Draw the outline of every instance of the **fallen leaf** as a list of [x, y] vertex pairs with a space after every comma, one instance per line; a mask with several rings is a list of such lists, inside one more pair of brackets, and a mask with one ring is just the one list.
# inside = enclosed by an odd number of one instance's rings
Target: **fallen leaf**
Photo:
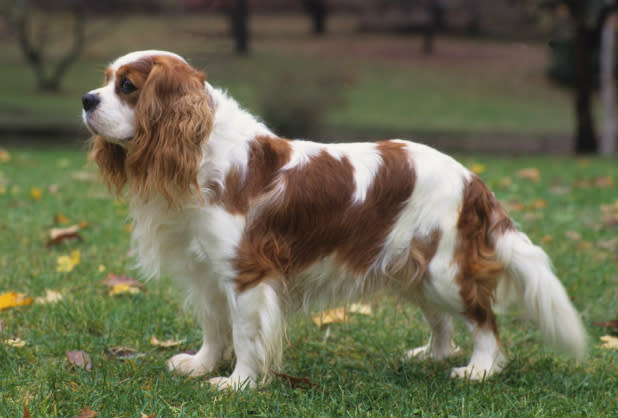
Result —
[[160, 341], [157, 337], [153, 335], [150, 340], [150, 344], [155, 346], [165, 348], [169, 348], [179, 346], [184, 342], [180, 340], [169, 339], [165, 341]]
[[103, 265], [99, 265], [97, 269], [98, 272], [104, 272], [106, 269], [107, 268]]
[[362, 304], [356, 303], [358, 304], [353, 304], [348, 308], [348, 312], [366, 315], [371, 315], [372, 313], [372, 308], [370, 305], [366, 304]]
[[31, 304], [33, 302], [33, 298], [24, 296], [26, 294], [15, 292], [8, 292], [0, 295], [0, 312], [2, 310], [19, 306], [23, 306]]
[[545, 243], [550, 242], [553, 240], [553, 237], [549, 235], [546, 235], [541, 238], [541, 242]]
[[470, 168], [470, 170], [474, 173], [478, 175], [481, 174], [486, 171], [486, 167], [482, 164], [478, 163], [474, 163]]
[[47, 191], [53, 194], [57, 193], [59, 189], [59, 186], [56, 184], [50, 184], [47, 189], [49, 190]]
[[144, 353], [138, 353], [135, 349], [128, 347], [117, 346], [115, 347], [109, 347], [105, 349], [105, 353], [108, 357], [121, 360], [128, 360], [144, 356]]
[[70, 222], [69, 218], [62, 214], [56, 214], [54, 217], [54, 223], [67, 224]]
[[136, 287], [131, 286], [127, 284], [115, 284], [117, 285], [112, 286], [109, 292], [110, 297], [111, 296], [115, 296], [125, 294], [136, 294], [140, 292], [140, 289]]
[[83, 351], [79, 350], [72, 351], [67, 351], [66, 353], [69, 363], [81, 368], [85, 368], [88, 371], [90, 371], [92, 367], [91, 357]]
[[154, 414], [148, 415], [143, 412], [141, 412], [140, 417], [141, 418], [154, 418], [157, 416]]
[[0, 148], [0, 162], [5, 163], [9, 162], [11, 158], [11, 157], [8, 151], [2, 148]]
[[516, 201], [508, 201], [503, 204], [503, 205], [506, 211], [509, 212], [523, 211], [526, 207], [523, 203]]
[[73, 250], [69, 256], [65, 255], [57, 257], [57, 265], [56, 272], [71, 272], [74, 268], [74, 267], [80, 263], [80, 254], [79, 250]]
[[65, 228], [52, 228], [50, 231], [50, 239], [45, 246], [48, 248], [61, 242], [73, 240], [77, 240], [81, 241], [83, 239], [78, 232], [80, 229], [79, 225], [75, 225]]
[[618, 333], [618, 319], [616, 320], [610, 320], [603, 322], [593, 322], [592, 324], [599, 327], [603, 327], [612, 329], [613, 331]]
[[23, 417], [26, 418], [31, 418], [31, 415], [28, 409], [27, 408], [25, 401], [22, 405], [23, 409]]
[[343, 307], [327, 310], [312, 318], [313, 322], [318, 326], [334, 323], [346, 322], [349, 319]]
[[603, 216], [603, 223], [608, 226], [618, 225], [618, 199], [615, 203], [611, 204], [605, 204], [601, 205], [601, 209]]
[[26, 342], [23, 340], [19, 338], [7, 338], [9, 339], [5, 340], [5, 344], [11, 347], [17, 348], [21, 348], [25, 346]]
[[581, 240], [581, 234], [576, 231], [575, 231], [570, 230], [565, 232], [565, 237], [569, 238], [570, 240], [577, 241]]
[[62, 300], [63, 300], [63, 296], [58, 292], [54, 291], [55, 290], [46, 289], [46, 294], [45, 296], [37, 297], [35, 299], [35, 303], [39, 304], [43, 304], [56, 303]]
[[613, 186], [614, 184], [614, 178], [611, 176], [603, 176], [595, 179], [594, 183], [596, 187], [603, 188], [608, 188]]
[[520, 178], [526, 179], [537, 182], [541, 179], [541, 174], [538, 168], [524, 168], [526, 169], [522, 169], [517, 172], [517, 176]]
[[97, 181], [97, 176], [98, 175], [93, 172], [85, 171], [76, 171], [71, 173], [71, 178], [75, 180], [93, 182]]
[[499, 180], [498, 185], [501, 187], [506, 187], [511, 186], [512, 182], [512, 178], [507, 176]]
[[563, 186], [554, 186], [549, 189], [549, 190], [551, 194], [556, 195], [563, 195], [568, 193], [572, 191], [571, 190], [569, 187]]
[[135, 227], [131, 224], [128, 224], [124, 226], [124, 228], [125, 232], [129, 233], [133, 233], [132, 232], [134, 228]]
[[39, 201], [42, 199], [42, 193], [43, 193], [42, 189], [34, 187], [30, 189], [30, 195], [32, 199]]
[[601, 341], [603, 341], [603, 343], [600, 348], [611, 349], [618, 349], [618, 337], [607, 335], [600, 337]]
[[[132, 287], [144, 288], [144, 286], [141, 282], [129, 276], [121, 275], [117, 275], [111, 271], [106, 279], [101, 282], [110, 288], [119, 285], [126, 285]], [[99, 271], [101, 271], [100, 266], [99, 265]]]
[[307, 378], [302, 378], [291, 376], [281, 373], [276, 372], [272, 371], [275, 376], [284, 380], [293, 388], [296, 389], [296, 388], [305, 389], [319, 386], [317, 384], [312, 382]]
[[532, 209], [542, 209], [546, 208], [547, 204], [545, 200], [543, 199], [537, 199], [535, 200], [528, 206]]
[[95, 418], [98, 414], [98, 412], [90, 409], [89, 407], [86, 407], [79, 411], [79, 414], [77, 418]]

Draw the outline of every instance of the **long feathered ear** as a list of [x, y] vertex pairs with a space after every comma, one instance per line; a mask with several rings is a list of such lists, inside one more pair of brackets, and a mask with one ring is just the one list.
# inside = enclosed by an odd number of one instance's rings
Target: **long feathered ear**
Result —
[[119, 145], [106, 141], [103, 137], [95, 135], [90, 139], [90, 150], [89, 157], [96, 162], [103, 176], [105, 182], [110, 190], [115, 188], [115, 193], [119, 194], [124, 186], [127, 182], [127, 174], [125, 168], [126, 150]]
[[140, 94], [135, 110], [136, 124], [136, 135], [129, 141], [126, 166], [131, 191], [147, 202], [156, 192], [166, 199], [170, 207], [180, 208], [188, 199], [196, 197], [203, 202], [198, 182], [198, 174], [202, 153], [202, 143], [207, 140], [212, 128], [212, 111], [210, 98], [204, 86], [205, 76], [182, 61], [172, 57], [158, 56], [153, 58], [153, 66]]

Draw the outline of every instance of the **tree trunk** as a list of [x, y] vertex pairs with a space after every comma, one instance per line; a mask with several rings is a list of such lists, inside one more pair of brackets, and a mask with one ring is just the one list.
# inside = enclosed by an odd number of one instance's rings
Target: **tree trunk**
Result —
[[594, 153], [598, 151], [598, 143], [593, 120], [591, 107], [594, 79], [594, 50], [591, 46], [589, 40], [589, 30], [586, 26], [586, 2], [581, 0], [571, 2], [571, 14], [574, 21], [575, 91], [576, 130], [575, 137], [575, 152], [579, 154], [586, 153]]
[[235, 6], [232, 11], [232, 27], [235, 44], [235, 49], [238, 54], [246, 55], [249, 51], [248, 28], [248, 9], [246, 0], [235, 0]]
[[611, 155], [615, 153], [618, 139], [617, 135], [616, 92], [616, 88], [613, 71], [615, 63], [614, 60], [614, 54], [616, 43], [616, 36], [617, 14], [613, 13], [605, 19], [601, 35], [600, 67], [600, 92], [603, 111], [603, 126], [600, 141], [600, 153], [603, 155]]
[[303, 4], [306, 11], [311, 15], [312, 21], [312, 27], [314, 35], [323, 35], [326, 31], [326, 19], [328, 12], [328, 8], [325, 0], [303, 0]]

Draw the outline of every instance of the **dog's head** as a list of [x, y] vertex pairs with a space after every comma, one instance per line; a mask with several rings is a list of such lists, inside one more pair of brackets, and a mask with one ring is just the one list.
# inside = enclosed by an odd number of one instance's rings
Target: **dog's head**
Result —
[[91, 155], [100, 168], [107, 183], [119, 193], [127, 182], [131, 191], [147, 202], [155, 193], [163, 196], [171, 206], [179, 206], [191, 195], [200, 194], [197, 177], [202, 154], [202, 144], [209, 138], [213, 119], [212, 101], [205, 86], [205, 75], [194, 69], [180, 56], [164, 51], [142, 51], [131, 53], [117, 59], [107, 69], [103, 86], [86, 94], [82, 98], [84, 123], [93, 134]]

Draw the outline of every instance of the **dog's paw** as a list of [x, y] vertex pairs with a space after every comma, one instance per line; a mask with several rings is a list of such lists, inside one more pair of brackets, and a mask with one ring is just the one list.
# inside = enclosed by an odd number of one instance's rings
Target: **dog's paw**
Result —
[[247, 377], [233, 376], [233, 375], [229, 377], [215, 377], [208, 380], [208, 382], [218, 390], [225, 390], [229, 389], [234, 390], [241, 390], [249, 388], [256, 388], [255, 380], [251, 377]]
[[173, 372], [193, 377], [201, 376], [212, 371], [213, 367], [208, 367], [199, 356], [185, 353], [181, 353], [170, 358], [167, 362], [168, 369]]
[[482, 381], [490, 377], [491, 375], [490, 371], [486, 369], [481, 368], [477, 368], [473, 366], [466, 366], [452, 369], [450, 377], [454, 378], [469, 379], [469, 380]]
[[459, 347], [453, 343], [451, 343], [448, 349], [438, 351], [433, 348], [431, 344], [428, 344], [406, 351], [405, 354], [408, 359], [412, 359], [414, 358], [424, 360], [428, 359], [432, 359], [438, 361], [443, 360], [450, 357], [455, 356], [461, 353], [461, 351]]

